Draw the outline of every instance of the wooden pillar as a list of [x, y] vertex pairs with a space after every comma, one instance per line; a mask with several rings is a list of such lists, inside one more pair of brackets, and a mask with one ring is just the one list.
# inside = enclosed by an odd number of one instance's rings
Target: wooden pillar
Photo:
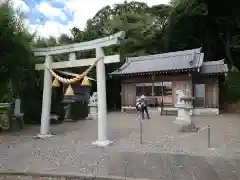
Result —
[[151, 95], [154, 96], [155, 96], [154, 90], [155, 76], [153, 73], [152, 78], [152, 91]]
[[216, 86], [215, 90], [216, 88], [216, 92], [214, 93], [216, 93], [215, 98], [216, 96], [216, 108], [220, 109], [219, 108], [220, 104], [219, 106], [219, 77], [215, 78], [217, 79], [216, 82], [215, 88]]

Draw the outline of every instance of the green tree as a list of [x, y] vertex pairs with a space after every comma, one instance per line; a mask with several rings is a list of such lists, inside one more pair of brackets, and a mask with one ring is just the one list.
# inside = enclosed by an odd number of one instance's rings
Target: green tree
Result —
[[214, 60], [225, 59], [229, 66], [231, 68], [235, 66], [239, 68], [240, 64], [238, 60], [239, 58], [239, 31], [238, 33], [239, 26], [240, 14], [236, 7], [237, 6], [234, 1], [226, 2], [219, 4], [218, 9], [216, 6], [217, 1], [203, 0], [184, 0], [172, 3], [174, 4], [173, 9], [169, 17], [168, 24], [165, 30], [165, 36], [164, 40], [167, 47], [167, 51], [173, 51], [198, 47], [202, 47], [205, 54], [205, 61], [210, 61]]
[[38, 74], [34, 68], [34, 60], [31, 48], [33, 37], [27, 30], [24, 25], [23, 14], [13, 10], [9, 2], [0, 4], [0, 42], [1, 46], [0, 57], [0, 82], [1, 86], [0, 99], [1, 102], [12, 102], [15, 98], [20, 97], [22, 101], [23, 106], [22, 107], [26, 118], [33, 119], [37, 117], [32, 117], [38, 113], [39, 115], [41, 111], [41, 84], [38, 84]]
[[1, 4], [0, 9], [0, 43], [5, 46], [1, 46], [0, 57], [1, 61], [0, 62], [1, 69], [0, 70], [0, 78], [1, 76], [0, 83], [3, 84], [9, 84], [1, 87], [10, 87], [12, 92], [9, 98], [15, 97], [18, 93], [23, 87], [21, 83], [23, 78], [27, 75], [28, 71], [32, 66], [32, 54], [31, 50], [30, 43], [33, 37], [28, 33], [24, 26], [22, 14], [13, 11], [13, 10], [8, 2]]

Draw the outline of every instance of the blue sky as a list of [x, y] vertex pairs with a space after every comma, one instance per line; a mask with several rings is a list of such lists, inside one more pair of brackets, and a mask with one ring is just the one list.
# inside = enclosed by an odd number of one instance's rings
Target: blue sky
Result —
[[[24, 0], [26, 4], [30, 9], [30, 11], [26, 12], [26, 14], [30, 22], [33, 24], [43, 23], [51, 20], [56, 21], [62, 24], [66, 24], [70, 21], [72, 20], [72, 14], [68, 10], [64, 9], [65, 5], [59, 1], [55, 0], [55, 1], [34, 0]], [[52, 12], [52, 16], [51, 15], [51, 14], [44, 12], [44, 9], [47, 9], [55, 11], [58, 9], [59, 11], [59, 12]], [[63, 15], [60, 15], [60, 11], [63, 12], [61, 14]], [[41, 19], [40, 23], [39, 20], [39, 19]], [[53, 15], [54, 13], [57, 15]]]
[[[125, 0], [12, 0], [14, 7], [18, 8], [25, 13], [26, 17], [26, 23], [29, 28], [30, 33], [37, 31], [39, 36], [47, 37], [52, 36], [58, 37], [63, 33], [70, 34], [70, 29], [75, 26], [83, 30], [88, 19], [92, 18], [100, 9], [107, 5], [112, 5], [116, 3], [123, 3]], [[170, 0], [137, 0], [143, 2], [144, 2], [151, 6], [157, 4], [166, 4]]]

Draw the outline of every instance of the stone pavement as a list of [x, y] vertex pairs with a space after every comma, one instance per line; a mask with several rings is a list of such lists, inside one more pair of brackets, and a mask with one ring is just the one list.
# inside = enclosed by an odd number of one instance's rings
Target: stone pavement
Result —
[[90, 144], [96, 139], [97, 122], [93, 121], [82, 121], [71, 123], [66, 123], [52, 127], [52, 132], [56, 134], [53, 138], [41, 140], [31, 138], [39, 132], [39, 127], [26, 128], [23, 132], [12, 135], [5, 135], [1, 137], [3, 141], [0, 145], [0, 171], [29, 172], [43, 173], [90, 174], [98, 176], [114, 176], [170, 180], [234, 180], [240, 179], [240, 160], [239, 156], [240, 142], [240, 122], [236, 116], [228, 115], [224, 116], [200, 117], [194, 117], [194, 121], [199, 128], [211, 123], [212, 141], [212, 145], [215, 149], [208, 149], [206, 139], [206, 130], [190, 136], [177, 132], [176, 126], [172, 123], [173, 117], [160, 116], [156, 114], [152, 114], [152, 120], [144, 122], [144, 145], [139, 144], [139, 124], [134, 115], [125, 115], [118, 113], [112, 113], [107, 117], [109, 118], [108, 135], [109, 139], [114, 140], [114, 144], [105, 148], [100, 148], [94, 147]]

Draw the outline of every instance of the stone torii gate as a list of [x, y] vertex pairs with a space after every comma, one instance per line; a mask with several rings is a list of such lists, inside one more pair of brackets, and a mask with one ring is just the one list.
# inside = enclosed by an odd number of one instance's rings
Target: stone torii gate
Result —
[[[43, 98], [42, 105], [41, 124], [40, 133], [37, 137], [43, 138], [51, 136], [50, 131], [50, 110], [51, 106], [52, 86], [52, 75], [48, 69], [59, 69], [84, 66], [89, 66], [93, 64], [96, 58], [84, 59], [76, 60], [76, 52], [79, 51], [95, 49], [97, 59], [103, 57], [96, 65], [97, 77], [97, 83], [98, 105], [98, 140], [92, 143], [98, 146], [107, 146], [112, 142], [107, 139], [107, 117], [106, 94], [106, 85], [105, 64], [109, 63], [113, 63], [120, 62], [120, 55], [116, 55], [106, 56], [104, 54], [103, 48], [112, 45], [119, 44], [121, 39], [125, 37], [125, 32], [120, 32], [113, 35], [106, 37], [86, 42], [72, 44], [68, 45], [46, 48], [41, 48], [33, 49], [35, 56], [45, 56], [45, 64], [36, 64], [35, 67], [36, 70], [44, 70], [44, 77]], [[64, 53], [69, 53], [69, 61], [53, 62], [51, 55], [58, 55]]]

